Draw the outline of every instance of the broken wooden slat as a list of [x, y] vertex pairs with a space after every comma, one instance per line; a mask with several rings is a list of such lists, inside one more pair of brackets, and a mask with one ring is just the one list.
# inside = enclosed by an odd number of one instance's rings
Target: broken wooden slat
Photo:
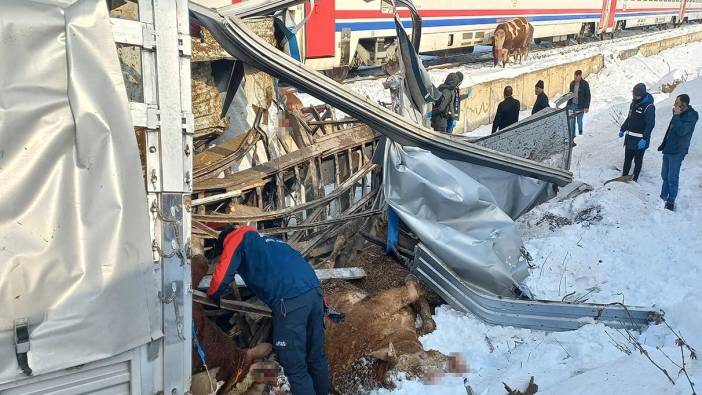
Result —
[[[298, 248], [303, 256], [308, 257], [313, 248], [321, 242], [326, 240], [329, 238], [334, 236], [339, 227], [339, 226], [335, 227], [331, 227], [320, 234], [315, 236], [313, 239], [302, 245], [305, 247]], [[339, 216], [341, 217], [345, 217], [350, 215], [365, 206], [376, 194], [377, 190], [364, 196], [352, 205]]]
[[350, 129], [344, 133], [340, 133], [323, 138], [313, 145], [303, 148], [260, 165], [220, 178], [212, 178], [201, 180], [195, 179], [194, 191], [221, 190], [239, 189], [243, 191], [262, 184], [262, 180], [271, 177], [276, 173], [308, 161], [312, 158], [323, 158], [330, 157], [335, 153], [344, 151], [349, 147], [367, 144], [375, 140], [374, 134], [366, 125]]
[[[331, 193], [314, 201], [291, 207], [267, 212], [257, 215], [241, 215], [231, 214], [203, 215], [197, 214], [193, 216], [193, 219], [203, 222], [228, 223], [235, 222], [240, 222], [263, 221], [281, 218], [303, 210], [306, 210], [317, 207], [341, 196], [359, 180], [377, 166], [373, 163], [369, 162], [360, 169], [357, 173], [340, 185]], [[262, 208], [262, 199], [259, 202], [259, 208]], [[259, 193], [260, 186], [256, 192]]]
[[192, 221], [192, 225], [193, 229], [196, 229], [200, 231], [204, 234], [214, 238], [218, 238], [219, 232], [202, 223], [198, 221]]
[[280, 172], [275, 174], [276, 188], [276, 197], [277, 199], [276, 204], [276, 208], [281, 209], [285, 207], [285, 199], [284, 184], [282, 172]]
[[[354, 280], [364, 278], [366, 274], [364, 269], [359, 267], [350, 267], [348, 268], [318, 269], [315, 270], [315, 274], [320, 281], [332, 279]], [[198, 285], [197, 289], [207, 289], [210, 284], [212, 276], [207, 274]], [[246, 286], [242, 278], [237, 274], [235, 278], [236, 287], [244, 287]]]
[[285, 227], [264, 229], [259, 230], [260, 233], [268, 235], [273, 235], [291, 232], [295, 231], [311, 229], [319, 227], [333, 225], [347, 222], [354, 219], [363, 218], [375, 215], [381, 214], [383, 210], [373, 210], [361, 213], [345, 215], [342, 217], [304, 224], [296, 225], [290, 225]]
[[226, 299], [220, 299], [219, 303], [209, 298], [205, 292], [194, 290], [192, 292], [192, 297], [194, 302], [208, 306], [221, 308], [225, 310], [257, 314], [268, 317], [271, 317], [271, 310], [266, 306], [260, 306], [245, 302]]
[[231, 190], [233, 191], [228, 191], [224, 193], [219, 194], [205, 197], [192, 200], [191, 205], [194, 206], [204, 205], [214, 203], [234, 197], [239, 197], [243, 194], [241, 190]]

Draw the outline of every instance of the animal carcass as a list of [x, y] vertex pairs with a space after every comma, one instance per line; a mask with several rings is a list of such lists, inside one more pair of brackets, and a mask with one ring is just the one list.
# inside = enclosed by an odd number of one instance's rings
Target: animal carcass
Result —
[[534, 29], [532, 25], [523, 17], [519, 17], [499, 24], [496, 28], [493, 37], [493, 55], [494, 65], [497, 66], [501, 58], [503, 67], [509, 62], [510, 55], [514, 55], [516, 61], [520, 63], [527, 58], [533, 35]]
[[360, 289], [346, 282], [338, 281], [325, 284], [325, 294], [329, 304], [335, 309], [344, 312], [346, 317], [343, 323], [328, 325], [325, 334], [325, 347], [329, 361], [330, 375], [330, 383], [335, 392], [342, 394], [358, 393], [360, 389], [369, 390], [380, 385], [391, 385], [392, 373], [401, 371], [422, 379], [429, 379], [434, 375], [462, 369], [452, 369], [461, 364], [436, 351], [424, 351], [418, 339], [418, 332], [422, 333], [423, 328], [417, 329], [414, 324], [418, 313], [422, 318], [423, 324], [433, 329], [436, 325], [432, 322], [428, 304], [420, 302], [421, 298], [418, 280], [413, 276], [409, 276], [404, 286], [386, 290], [370, 296]]

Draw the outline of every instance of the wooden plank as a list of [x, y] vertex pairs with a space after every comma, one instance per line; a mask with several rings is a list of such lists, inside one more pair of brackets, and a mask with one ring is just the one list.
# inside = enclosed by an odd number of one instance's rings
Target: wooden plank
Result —
[[[364, 278], [366, 275], [365, 269], [358, 267], [350, 267], [348, 268], [318, 269], [315, 270], [316, 277], [321, 281], [332, 279], [354, 280]], [[206, 290], [210, 285], [212, 277], [211, 275], [206, 275], [197, 286], [198, 290]], [[245, 287], [246, 285], [242, 278], [236, 273], [235, 282], [237, 287]]]
[[250, 189], [260, 184], [261, 180], [272, 176], [276, 173], [307, 161], [313, 157], [329, 157], [350, 147], [367, 143], [375, 140], [374, 134], [367, 126], [364, 125], [350, 129], [343, 133], [338, 133], [320, 140], [312, 146], [306, 147], [262, 164], [221, 178], [195, 179], [194, 191], [218, 190], [224, 190], [236, 189], [241, 190]]
[[196, 229], [198, 230], [204, 234], [211, 237], [216, 238], [219, 236], [219, 232], [198, 221], [192, 221], [192, 226], [194, 230]]
[[282, 172], [280, 172], [275, 174], [276, 190], [276, 208], [281, 209], [285, 208], [285, 197], [284, 184]]
[[196, 206], [208, 204], [217, 202], [228, 199], [234, 197], [239, 197], [243, 194], [241, 190], [233, 190], [224, 193], [205, 197], [200, 198], [192, 200], [191, 204], [193, 207]]
[[308, 171], [310, 175], [312, 190], [312, 194], [314, 199], [321, 197], [320, 190], [319, 181], [318, 170], [315, 157], [308, 162]]
[[273, 235], [285, 233], [302, 230], [305, 230], [347, 222], [355, 219], [367, 217], [380, 214], [384, 211], [380, 210], [373, 210], [361, 213], [345, 215], [343, 217], [297, 225], [289, 225], [285, 227], [263, 229], [259, 229], [260, 234]]
[[[316, 245], [325, 240], [336, 235], [336, 233], [340, 228], [340, 226], [334, 226], [327, 229], [304, 244], [300, 242], [301, 246], [300, 251], [303, 256], [307, 257], [308, 255]], [[350, 207], [341, 213], [340, 217], [348, 216], [365, 206], [377, 193], [378, 189], [362, 197]]]
[[259, 135], [252, 129], [245, 133], [237, 136], [223, 143], [195, 155], [193, 159], [193, 177], [196, 179], [204, 177], [221, 171], [233, 162], [243, 158], [254, 146], [258, 140]]
[[256, 189], [256, 199], [258, 207], [261, 210], [263, 210], [264, 206], [263, 205], [263, 195], [262, 186], [257, 186]]
[[217, 307], [221, 309], [238, 312], [258, 314], [267, 317], [271, 317], [271, 309], [267, 306], [260, 306], [245, 302], [226, 299], [221, 299], [217, 302], [209, 298], [206, 293], [198, 290], [192, 290], [192, 297], [194, 302], [208, 306]]
[[[237, 222], [265, 221], [284, 217], [300, 211], [317, 207], [337, 198], [346, 192], [359, 180], [376, 167], [371, 161], [365, 165], [352, 177], [343, 183], [328, 195], [310, 202], [296, 206], [266, 212], [262, 214], [253, 216], [249, 215], [217, 214], [204, 215], [198, 214], [194, 215], [192, 219], [204, 222], [226, 223]], [[259, 203], [259, 208], [263, 207], [262, 200]]]

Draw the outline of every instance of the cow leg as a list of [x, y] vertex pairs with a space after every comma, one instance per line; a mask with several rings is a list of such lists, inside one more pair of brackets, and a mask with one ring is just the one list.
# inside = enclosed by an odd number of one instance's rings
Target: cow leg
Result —
[[418, 285], [418, 279], [413, 275], [408, 275], [404, 286], [383, 291], [366, 299], [362, 303], [365, 305], [377, 310], [384, 315], [392, 314], [399, 311], [403, 308], [417, 301], [420, 295]]
[[395, 349], [391, 341], [388, 346], [374, 351], [370, 353], [371, 356], [379, 360], [390, 362], [392, 363], [397, 357]]
[[436, 324], [432, 317], [431, 313], [431, 309], [426, 298], [422, 295], [412, 306], [415, 312], [421, 317], [422, 321], [422, 326], [418, 330], [418, 334], [422, 336], [432, 332], [436, 329]]

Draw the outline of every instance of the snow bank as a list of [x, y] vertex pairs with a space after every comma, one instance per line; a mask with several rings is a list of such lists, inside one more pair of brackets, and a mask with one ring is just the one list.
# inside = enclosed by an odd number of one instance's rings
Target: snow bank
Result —
[[[655, 149], [661, 141], [670, 120], [674, 97], [682, 92], [690, 94], [693, 106], [702, 109], [702, 83], [699, 59], [702, 43], [692, 43], [651, 57], [636, 56], [626, 60], [612, 59], [605, 70], [589, 79], [593, 96], [590, 113], [585, 116], [585, 136], [577, 136], [572, 168], [576, 178], [593, 186], [594, 190], [570, 200], [545, 203], [520, 220], [521, 231], [536, 265], [527, 283], [536, 296], [555, 300], [585, 298], [592, 302], [624, 301], [629, 304], [656, 305], [665, 310], [668, 322], [702, 352], [702, 299], [699, 295], [702, 278], [702, 153], [702, 125], [698, 123], [690, 152], [683, 165], [677, 212], [665, 211], [659, 197], [661, 156]], [[675, 346], [675, 336], [664, 326], [652, 326], [638, 338], [655, 360], [669, 371], [678, 384], [672, 386], [660, 371], [635, 351], [628, 356], [613, 344], [628, 345], [619, 332], [601, 325], [588, 325], [574, 332], [552, 333], [487, 325], [471, 316], [442, 305], [436, 313], [437, 330], [421, 339], [425, 347], [446, 353], [461, 352], [472, 369], [466, 378], [477, 394], [504, 394], [503, 381], [514, 387], [524, 387], [532, 374], [540, 387], [539, 394], [692, 394], [686, 379], [677, 375], [678, 370], [657, 348], [679, 361], [680, 350]], [[673, 68], [686, 73], [689, 80], [678, 87], [673, 94], [655, 93], [657, 123], [638, 183], [613, 183], [603, 186], [604, 181], [620, 175], [623, 158], [622, 140], [617, 137], [619, 126], [613, 119], [618, 112], [626, 115], [633, 85], [643, 81], [656, 90], [655, 84]], [[426, 385], [413, 381], [399, 381], [395, 394], [466, 394], [462, 378], [451, 377], [436, 385]], [[702, 362], [688, 360], [688, 373], [702, 387]]]

